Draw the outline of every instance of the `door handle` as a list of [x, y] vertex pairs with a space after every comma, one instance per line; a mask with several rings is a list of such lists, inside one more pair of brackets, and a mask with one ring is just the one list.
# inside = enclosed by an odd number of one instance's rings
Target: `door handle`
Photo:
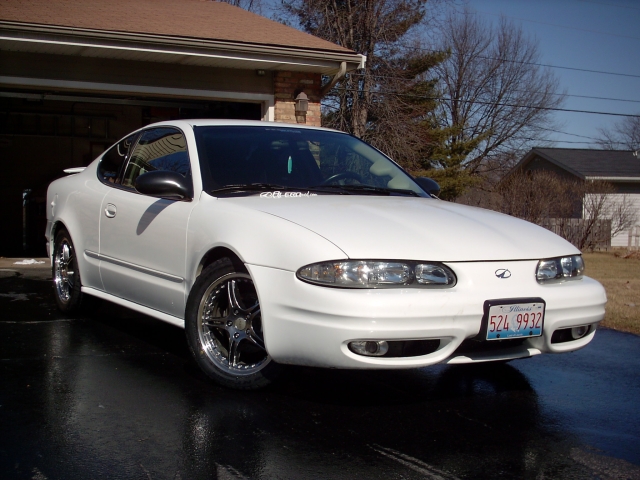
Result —
[[108, 203], [104, 211], [106, 216], [109, 218], [112, 218], [116, 216], [117, 210], [116, 206], [114, 204]]

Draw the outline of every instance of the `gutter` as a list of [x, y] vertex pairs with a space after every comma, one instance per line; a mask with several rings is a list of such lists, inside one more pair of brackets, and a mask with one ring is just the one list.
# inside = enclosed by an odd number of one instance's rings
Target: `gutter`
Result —
[[336, 83], [345, 76], [346, 72], [346, 62], [341, 62], [340, 69], [333, 77], [328, 83], [321, 87], [320, 96], [321, 98], [325, 96], [327, 92], [331, 90]]
[[639, 183], [640, 183], [640, 177], [624, 177], [602, 176], [586, 176], [585, 179], [593, 181], [598, 180], [614, 182]]
[[341, 51], [273, 45], [268, 45], [175, 36], [110, 31], [5, 21], [0, 21], [0, 40], [29, 41], [37, 43], [52, 43], [76, 46], [152, 51], [187, 55], [228, 56], [230, 52], [263, 56], [277, 56], [294, 59], [305, 59], [325, 62], [340, 63], [336, 70], [340, 71], [344, 62], [350, 71], [364, 66], [365, 56], [349, 51]]

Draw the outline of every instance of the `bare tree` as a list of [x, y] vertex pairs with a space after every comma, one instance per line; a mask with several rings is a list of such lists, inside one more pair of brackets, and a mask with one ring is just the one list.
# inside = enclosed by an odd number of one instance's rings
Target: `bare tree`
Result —
[[640, 115], [633, 117], [626, 117], [609, 128], [599, 128], [599, 133], [598, 144], [602, 149], [615, 150], [633, 150], [635, 151], [640, 149]]
[[561, 177], [554, 173], [544, 170], [523, 172], [518, 170], [505, 179], [498, 187], [496, 191], [500, 195], [499, 210], [507, 214], [541, 225], [546, 218], [567, 218], [581, 215], [581, 200], [583, 193], [582, 182]]
[[310, 33], [365, 55], [367, 59], [364, 69], [347, 75], [332, 93], [330, 107], [333, 111], [330, 120], [331, 126], [363, 138], [369, 124], [369, 114], [375, 107], [381, 91], [380, 82], [385, 77], [393, 76], [397, 70], [396, 62], [403, 47], [402, 42], [410, 30], [420, 24], [424, 17], [426, 0], [283, 0], [282, 5], [286, 13], [306, 31]]
[[290, 23], [296, 23], [306, 31], [366, 55], [367, 60], [365, 69], [347, 75], [323, 100], [323, 124], [351, 133], [368, 141], [392, 157], [415, 175], [431, 176], [441, 184], [443, 199], [454, 199], [477, 182], [479, 174], [501, 167], [531, 143], [530, 138], [540, 139], [543, 125], [548, 126], [550, 121], [549, 109], [558, 106], [562, 99], [556, 95], [557, 81], [550, 72], [535, 65], [538, 55], [536, 42], [524, 36], [521, 29], [504, 20], [495, 28], [480, 21], [467, 10], [463, 15], [450, 13], [436, 32], [440, 42], [427, 49], [424, 41], [426, 10], [426, 0], [281, 0]]
[[425, 0], [282, 0], [285, 23], [300, 25], [303, 30], [366, 55], [367, 59], [364, 69], [347, 74], [323, 99], [323, 125], [348, 132], [369, 142], [393, 158], [411, 172], [420, 174], [424, 170], [423, 159], [431, 156], [443, 142], [444, 138], [432, 112], [436, 109], [437, 93], [435, 86], [438, 81], [431, 72], [434, 66], [445, 58], [445, 53], [423, 50], [420, 40], [421, 28], [432, 18], [428, 16], [447, 0], [430, 1], [428, 11]]
[[611, 183], [603, 181], [586, 181], [561, 177], [552, 172], [540, 170], [525, 172], [515, 172], [501, 183], [494, 194], [498, 195], [497, 199], [491, 198], [498, 210], [548, 228], [568, 240], [580, 249], [594, 249], [604, 240], [608, 240], [617, 234], [628, 229], [634, 225], [636, 220], [636, 212], [628, 195], [616, 193], [615, 187]]
[[[420, 174], [422, 167], [422, 159], [432, 155], [442, 143], [443, 135], [438, 125], [433, 122], [433, 111], [437, 107], [434, 99], [436, 79], [430, 78], [427, 73], [436, 64], [444, 58], [443, 54], [431, 53], [427, 55], [419, 53], [399, 57], [376, 70], [385, 73], [375, 77], [376, 90], [371, 97], [372, 102], [367, 113], [367, 124], [362, 133], [362, 138], [386, 153], [412, 173]], [[325, 116], [327, 125], [331, 125], [335, 117], [330, 113]], [[343, 93], [338, 89], [337, 98]]]
[[[474, 175], [492, 168], [506, 168], [499, 160], [510, 157], [505, 153], [522, 152], [528, 149], [533, 141], [539, 141], [548, 127], [552, 124], [550, 109], [559, 107], [564, 98], [558, 94], [559, 82], [551, 71], [538, 65], [540, 57], [536, 40], [525, 36], [521, 27], [503, 18], [493, 27], [466, 8], [462, 13], [450, 12], [436, 32], [437, 40], [434, 48], [450, 52], [449, 58], [434, 68], [441, 81], [440, 86], [443, 97], [440, 106], [438, 119], [442, 128], [448, 128], [452, 133], [447, 142], [454, 151], [461, 145], [473, 147], [460, 158], [453, 158], [459, 163], [459, 167]], [[446, 156], [432, 162], [435, 168], [450, 168]]]

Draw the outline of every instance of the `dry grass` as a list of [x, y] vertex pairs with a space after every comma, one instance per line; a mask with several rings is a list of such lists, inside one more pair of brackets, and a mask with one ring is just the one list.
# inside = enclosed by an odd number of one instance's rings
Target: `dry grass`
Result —
[[640, 335], [640, 255], [636, 252], [629, 256], [626, 251], [617, 251], [613, 253], [585, 253], [586, 275], [596, 279], [604, 285], [608, 299], [605, 319], [601, 325], [607, 327]]

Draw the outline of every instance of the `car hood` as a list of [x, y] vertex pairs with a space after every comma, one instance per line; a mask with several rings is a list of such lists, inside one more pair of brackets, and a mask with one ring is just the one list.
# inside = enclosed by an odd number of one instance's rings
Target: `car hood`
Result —
[[282, 218], [314, 232], [336, 245], [350, 258], [367, 259], [404, 259], [454, 261], [527, 260], [553, 257], [580, 253], [575, 247], [560, 237], [541, 227], [513, 217], [492, 211], [438, 200], [412, 197], [363, 196], [357, 195], [347, 196], [319, 195], [296, 197], [262, 197], [258, 196], [220, 199], [242, 207]]

